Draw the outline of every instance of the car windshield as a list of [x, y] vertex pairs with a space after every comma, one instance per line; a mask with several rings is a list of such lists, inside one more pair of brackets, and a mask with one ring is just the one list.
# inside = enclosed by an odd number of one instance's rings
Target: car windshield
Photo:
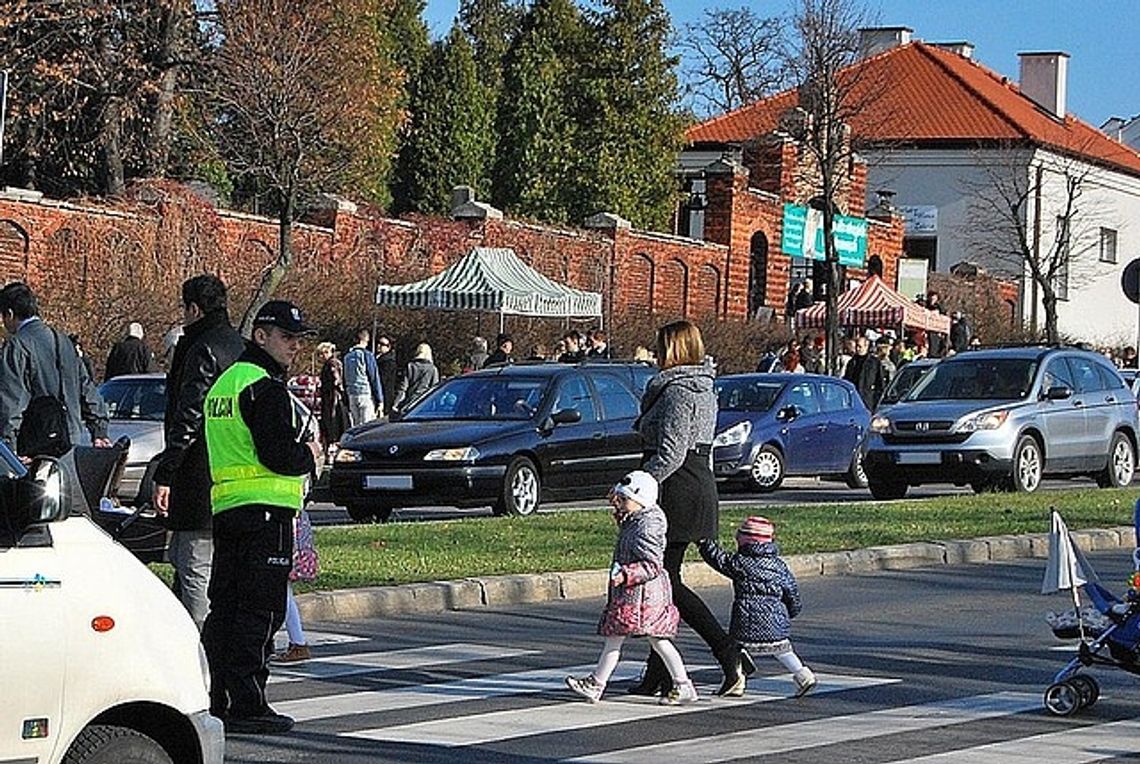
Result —
[[971, 358], [941, 362], [919, 381], [903, 399], [908, 401], [955, 400], [1009, 400], [1025, 398], [1031, 389], [1037, 367], [1037, 360], [1025, 358]]
[[107, 404], [110, 419], [127, 420], [163, 421], [165, 409], [165, 393], [166, 381], [163, 376], [153, 378], [118, 378], [110, 380], [99, 387], [99, 393]]
[[540, 406], [548, 385], [548, 379], [499, 376], [459, 376], [448, 381], [431, 392], [405, 414], [403, 420], [526, 420], [532, 418]]
[[781, 382], [765, 380], [723, 378], [716, 383], [719, 411], [744, 411], [759, 412], [771, 410], [784, 386]]
[[897, 371], [882, 399], [881, 403], [893, 403], [898, 401], [910, 391], [919, 379], [931, 369], [934, 365], [921, 365], [907, 364]]

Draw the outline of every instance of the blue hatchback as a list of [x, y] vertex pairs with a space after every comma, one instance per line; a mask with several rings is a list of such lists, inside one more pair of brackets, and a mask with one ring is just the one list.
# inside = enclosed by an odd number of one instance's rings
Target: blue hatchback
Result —
[[718, 378], [715, 384], [719, 407], [716, 437], [713, 444], [715, 474], [720, 479], [744, 482], [754, 490], [769, 491], [777, 489], [786, 475], [839, 476], [852, 488], [867, 486], [862, 466], [861, 445], [868, 430], [871, 416], [853, 385], [846, 381], [824, 375], [775, 373], [728, 375]]

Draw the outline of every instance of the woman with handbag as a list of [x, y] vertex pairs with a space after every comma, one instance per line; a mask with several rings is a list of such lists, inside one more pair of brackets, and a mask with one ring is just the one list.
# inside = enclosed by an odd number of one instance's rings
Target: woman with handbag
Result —
[[293, 581], [311, 582], [315, 580], [319, 570], [319, 562], [311, 522], [307, 512], [302, 508], [294, 518], [294, 541], [293, 566], [290, 572], [287, 593], [285, 625], [288, 636], [288, 644], [287, 649], [271, 657], [271, 663], [295, 663], [311, 659], [311, 651], [307, 643], [293, 589]]
[[[718, 695], [740, 692], [746, 675], [755, 672], [755, 665], [739, 643], [732, 640], [700, 597], [681, 581], [681, 568], [687, 547], [698, 540], [717, 537], [719, 517], [717, 489], [711, 466], [711, 449], [715, 433], [717, 410], [713, 368], [705, 363], [705, 351], [699, 328], [684, 319], [660, 327], [656, 339], [656, 353], [661, 372], [650, 381], [642, 398], [641, 413], [634, 426], [642, 436], [645, 452], [641, 468], [660, 482], [660, 504], [668, 520], [664, 566], [672, 584], [673, 599], [682, 619], [708, 644], [725, 673]], [[673, 684], [664, 663], [652, 651], [642, 679], [628, 691], [642, 695], [665, 695]]]

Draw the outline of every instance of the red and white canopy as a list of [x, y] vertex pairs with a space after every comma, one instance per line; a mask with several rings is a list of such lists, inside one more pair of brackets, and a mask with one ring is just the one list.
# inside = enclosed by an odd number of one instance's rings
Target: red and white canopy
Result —
[[[859, 286], [839, 296], [836, 308], [838, 323], [841, 327], [862, 328], [882, 328], [899, 327], [948, 334], [950, 326], [950, 317], [935, 311], [929, 310], [907, 298], [887, 285], [879, 276], [872, 275]], [[795, 321], [797, 328], [825, 328], [826, 305], [821, 302], [796, 312]]]

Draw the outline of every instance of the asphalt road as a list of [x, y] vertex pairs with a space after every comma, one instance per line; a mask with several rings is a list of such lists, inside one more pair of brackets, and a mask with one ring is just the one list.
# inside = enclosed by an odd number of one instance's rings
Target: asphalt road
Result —
[[[849, 489], [844, 483], [813, 478], [787, 478], [780, 490], [770, 493], [754, 493], [741, 489], [722, 486], [720, 496], [722, 506], [745, 505], [762, 507], [796, 504], [868, 502], [875, 501], [867, 489]], [[430, 519], [449, 519], [461, 517], [491, 517], [490, 508], [462, 509], [452, 507], [398, 508], [392, 515], [391, 521], [412, 521]], [[309, 510], [314, 523], [320, 525], [344, 524], [352, 522], [344, 509], [326, 501], [310, 503]], [[972, 495], [970, 487], [957, 487], [946, 484], [911, 487], [906, 498], [932, 498], [949, 495]], [[605, 501], [600, 500], [543, 504], [538, 511], [547, 512], [593, 510], [603, 506]], [[1095, 482], [1088, 478], [1044, 480], [1039, 490], [1059, 490], [1079, 487], [1096, 488]]]
[[[704, 698], [695, 705], [672, 709], [625, 696], [622, 689], [636, 673], [646, 645], [632, 642], [602, 704], [590, 705], [573, 697], [561, 685], [565, 674], [588, 672], [601, 644], [594, 632], [601, 599], [335, 624], [308, 624], [318, 660], [275, 671], [269, 691], [271, 704], [299, 720], [293, 734], [276, 738], [230, 737], [227, 762], [493, 762], [500, 764], [547, 761], [640, 762], [909, 762], [970, 764], [1021, 761], [1088, 762], [1140, 755], [1140, 704], [1135, 677], [1118, 670], [1092, 670], [1101, 685], [1101, 700], [1072, 718], [1052, 717], [1041, 708], [1041, 693], [1074, 650], [1053, 637], [1043, 620], [1045, 610], [1066, 608], [1066, 595], [1039, 596], [1043, 560], [1023, 560], [1008, 563], [801, 580], [805, 611], [794, 623], [793, 639], [801, 656], [820, 674], [820, 685], [808, 698], [791, 699], [792, 684], [773, 659], [763, 659], [744, 699]], [[709, 696], [720, 678], [708, 653], [688, 629], [682, 628], [678, 644], [703, 695]], [[1119, 591], [1131, 564], [1126, 553], [1119, 551], [1092, 556], [1107, 586]], [[713, 611], [726, 619], [731, 593], [724, 586], [704, 593]]]

